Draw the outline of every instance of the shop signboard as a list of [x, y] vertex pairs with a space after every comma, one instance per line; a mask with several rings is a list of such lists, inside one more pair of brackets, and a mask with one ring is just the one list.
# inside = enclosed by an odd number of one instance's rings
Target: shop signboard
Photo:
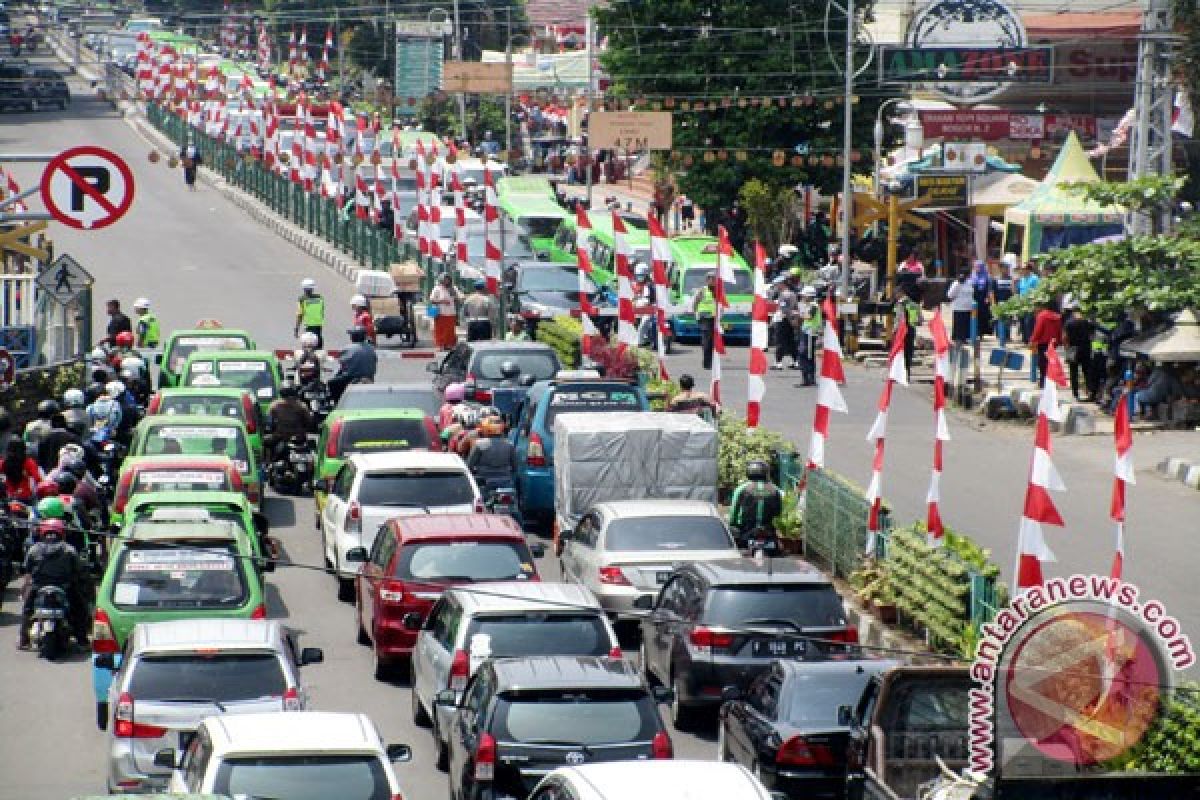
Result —
[[926, 209], [939, 209], [962, 208], [969, 206], [968, 174], [922, 174], [916, 176], [915, 189], [915, 196], [927, 199]]
[[1008, 139], [1036, 141], [1059, 138], [1074, 129], [1085, 140], [1095, 139], [1097, 135], [1096, 117], [1084, 114], [1055, 114], [1017, 113], [1000, 110], [956, 110], [920, 111], [919, 117], [926, 139], [993, 141]]

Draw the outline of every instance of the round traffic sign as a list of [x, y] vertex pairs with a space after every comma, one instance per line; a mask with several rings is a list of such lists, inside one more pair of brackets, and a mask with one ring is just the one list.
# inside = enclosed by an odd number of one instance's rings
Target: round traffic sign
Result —
[[59, 153], [49, 162], [41, 178], [40, 192], [48, 212], [57, 220], [71, 227], [90, 230], [106, 227], [116, 221], [128, 211], [134, 199], [134, 180], [130, 168], [118, 155], [106, 149], [93, 146], [78, 146]]

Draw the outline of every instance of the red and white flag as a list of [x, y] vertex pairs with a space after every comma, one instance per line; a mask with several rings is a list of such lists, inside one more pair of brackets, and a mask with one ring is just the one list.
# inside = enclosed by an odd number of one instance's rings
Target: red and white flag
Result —
[[1065, 490], [1065, 486], [1052, 461], [1052, 447], [1049, 421], [1063, 422], [1063, 416], [1058, 400], [1058, 390], [1068, 384], [1055, 346], [1052, 342], [1046, 352], [1047, 364], [1045, 381], [1039, 403], [1035, 432], [1035, 442], [1019, 531], [1015, 587], [1018, 594], [1044, 583], [1042, 564], [1057, 560], [1045, 540], [1044, 526], [1064, 527], [1064, 522], [1049, 492]]
[[592, 228], [588, 214], [580, 204], [576, 210], [577, 217], [576, 236], [576, 250], [579, 286], [579, 297], [581, 328], [581, 351], [583, 355], [590, 355], [592, 338], [600, 333], [593, 323], [592, 316], [596, 310], [591, 303], [586, 290], [592, 273], [592, 266], [588, 252]]
[[710, 374], [710, 396], [714, 405], [719, 408], [721, 404], [721, 395], [722, 359], [725, 353], [722, 325], [723, 311], [729, 306], [724, 283], [736, 281], [732, 265], [733, 252], [726, 229], [719, 225], [718, 230], [717, 275], [714, 285], [715, 307], [712, 336], [712, 364]]
[[455, 221], [455, 256], [458, 263], [464, 265], [468, 263], [467, 229], [466, 214], [465, 193], [461, 178], [461, 170], [458, 163], [456, 147], [451, 143], [449, 147], [449, 153], [452, 158], [453, 163], [448, 163], [447, 168], [450, 173], [450, 188], [453, 194]]
[[355, 196], [356, 206], [355, 211], [356, 217], [360, 220], [364, 220], [368, 219], [370, 212], [370, 195], [365, 178], [362, 173], [357, 170], [355, 172]]
[[274, 102], [272, 99], [268, 104], [264, 113], [264, 159], [268, 169], [274, 171], [278, 154], [278, 124]]
[[317, 77], [322, 81], [326, 80], [328, 76], [330, 55], [333, 48], [333, 29], [329, 26], [326, 33], [321, 57], [316, 72]]
[[[428, 204], [428, 222], [431, 253], [435, 258], [444, 258], [446, 254], [441, 244], [442, 232], [441, 224], [442, 216], [443, 188], [438, 174], [431, 164], [426, 166], [426, 173], [429, 197]], [[430, 160], [437, 164], [437, 145], [435, 141], [431, 145]]]
[[808, 468], [823, 468], [825, 463], [825, 447], [829, 431], [830, 412], [847, 413], [848, 409], [839, 386], [846, 381], [842, 364], [842, 351], [836, 327], [836, 310], [831, 296], [827, 296], [822, 307], [824, 322], [820, 369], [817, 381], [817, 393], [813, 426], [807, 460]]
[[[401, 178], [399, 170], [399, 157], [391, 159], [390, 169], [392, 180], [392, 207], [394, 216], [393, 233], [395, 239], [399, 240], [403, 239], [403, 228], [404, 222], [400, 213], [401, 204], [400, 189]], [[399, 128], [394, 127], [392, 133], [393, 153], [399, 154], [400, 150], [400, 143]]]
[[288, 44], [288, 71], [289, 77], [293, 74], [297, 65], [298, 61], [296, 34], [295, 26], [293, 26], [290, 33]]
[[485, 202], [484, 213], [485, 235], [485, 273], [489, 294], [498, 297], [503, 257], [503, 243], [499, 220], [498, 197], [492, 170], [484, 169], [484, 198]]
[[631, 265], [632, 250], [628, 242], [627, 231], [623, 220], [618, 212], [613, 210], [612, 217], [618, 297], [618, 319], [617, 336], [618, 342], [634, 348], [638, 344], [637, 325], [635, 319], [633, 296], [633, 275]]
[[418, 249], [419, 253], [426, 256], [430, 254], [427, 196], [427, 184], [428, 168], [425, 151], [421, 140], [417, 139], [415, 147], [417, 167], [415, 171], [417, 208], [417, 227]]
[[928, 324], [934, 345], [934, 392], [933, 399], [934, 421], [934, 448], [932, 472], [927, 497], [927, 541], [932, 546], [940, 546], [944, 541], [944, 528], [940, 513], [940, 482], [943, 466], [943, 442], [950, 439], [946, 417], [946, 381], [949, 375], [949, 355], [950, 343], [939, 307]]
[[908, 328], [906, 317], [900, 314], [897, 321], [887, 359], [887, 372], [878, 404], [876, 418], [866, 438], [870, 442], [874, 442], [874, 451], [871, 478], [865, 494], [869, 507], [868, 511], [866, 553], [872, 557], [876, 551], [876, 541], [880, 528], [880, 517], [882, 505], [882, 486], [887, 424], [894, 384], [908, 385], [908, 381], [903, 355], [903, 347]]
[[21, 189], [11, 172], [7, 172], [0, 166], [0, 178], [2, 178], [2, 191], [0, 191], [0, 198], [3, 198], [5, 202], [0, 204], [0, 208], [10, 206], [10, 211], [22, 212], [27, 211], [28, 207], [23, 201], [13, 199], [20, 195]]
[[751, 313], [751, 336], [748, 371], [746, 424], [750, 428], [756, 428], [760, 420], [762, 400], [765, 394], [765, 376], [768, 368], [766, 352], [768, 347], [770, 306], [767, 294], [766, 264], [766, 255], [761, 243], [755, 242], [754, 298]]
[[1110, 517], [1116, 525], [1116, 547], [1110, 572], [1111, 578], [1122, 579], [1125, 556], [1124, 534], [1126, 510], [1126, 487], [1136, 483], [1131, 451], [1133, 442], [1129, 417], [1129, 403], [1123, 397], [1116, 408], [1114, 426], [1115, 461], [1114, 468], [1114, 482], [1110, 510]]
[[667, 303], [669, 292], [667, 273], [669, 264], [673, 261], [668, 237], [653, 213], [647, 213], [647, 220], [651, 243], [651, 265], [656, 307], [657, 347], [660, 376], [661, 380], [668, 380], [669, 376], [666, 367], [666, 344], [670, 331], [667, 319]]
[[307, 25], [301, 27], [301, 31], [298, 46], [298, 62], [307, 66], [309, 59], [307, 36]]
[[265, 22], [259, 20], [257, 35], [257, 57], [259, 68], [265, 72], [270, 70], [272, 50], [270, 39]]

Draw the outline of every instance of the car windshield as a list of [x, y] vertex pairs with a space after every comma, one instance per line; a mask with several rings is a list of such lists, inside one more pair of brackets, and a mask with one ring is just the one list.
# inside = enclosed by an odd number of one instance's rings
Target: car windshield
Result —
[[[517, 280], [517, 291], [526, 292], [578, 292], [580, 288], [579, 269], [569, 266], [556, 267], [547, 265], [520, 269]], [[584, 283], [589, 294], [599, 291], [590, 277], [584, 275]]]
[[288, 687], [278, 656], [272, 653], [203, 652], [197, 647], [197, 652], [165, 655], [145, 655], [138, 658], [133, 668], [127, 691], [140, 701], [169, 700], [178, 702], [214, 700], [222, 703], [275, 698], [281, 698]]
[[229, 491], [234, 488], [227, 472], [219, 469], [143, 469], [136, 471], [130, 493], [153, 491], [187, 491], [196, 490]]
[[419, 542], [403, 546], [397, 564], [395, 578], [420, 581], [479, 581], [520, 580], [534, 578], [536, 573], [531, 553], [523, 542], [466, 540], [446, 542]]
[[830, 585], [815, 584], [745, 585], [733, 587], [718, 587], [710, 593], [704, 619], [707, 624], [736, 628], [753, 619], [787, 620], [802, 628], [815, 627], [842, 627], [847, 623], [841, 599]]
[[261, 360], [246, 360], [244, 361], [196, 361], [190, 365], [187, 385], [203, 385], [215, 379], [218, 385], [239, 388], [248, 389], [260, 400], [273, 399], [275, 390], [274, 376], [269, 364]]
[[509, 656], [564, 655], [593, 656], [606, 656], [612, 647], [606, 626], [599, 614], [571, 614], [529, 611], [513, 615], [475, 617], [470, 623], [464, 641], [470, 644], [477, 634], [488, 636], [491, 654], [496, 657]]
[[[715, 273], [716, 267], [715, 263], [706, 267], [689, 269], [684, 273], [683, 282], [683, 292], [688, 295], [693, 294], [696, 290], [705, 285], [705, 281], [708, 275]], [[752, 277], [750, 271], [743, 269], [734, 269], [735, 280], [732, 284], [726, 283], [725, 289], [727, 295], [744, 295], [753, 293]]]
[[619, 387], [608, 386], [582, 389], [574, 388], [556, 389], [550, 399], [545, 416], [545, 428], [552, 431], [554, 420], [559, 413], [634, 411], [642, 410], [642, 405], [638, 392], [631, 387]]
[[431, 415], [435, 414], [441, 406], [434, 389], [427, 387], [412, 388], [382, 387], [368, 385], [352, 385], [347, 388], [337, 406], [339, 410], [416, 409]]
[[780, 698], [779, 718], [799, 726], [838, 726], [838, 709], [842, 706], [856, 707], [867, 683], [871, 678], [872, 672], [847, 664], [848, 669], [810, 674], [803, 672], [791, 678]]
[[178, 372], [183, 366], [189, 356], [196, 352], [209, 351], [244, 350], [249, 349], [249, 343], [244, 337], [236, 336], [182, 336], [174, 340], [165, 359], [173, 371]]
[[380, 757], [371, 755], [337, 755], [313, 754], [226, 758], [222, 761], [215, 777], [212, 793], [226, 796], [256, 798], [277, 798], [289, 800], [389, 800], [393, 795]]
[[429, 448], [430, 438], [423, 419], [409, 418], [389, 418], [380, 419], [346, 420], [339, 442], [339, 449], [342, 454], [403, 450], [415, 448]]
[[440, 507], [473, 504], [475, 493], [467, 473], [460, 470], [441, 471], [417, 469], [385, 473], [368, 473], [363, 479], [358, 492], [358, 501], [363, 505]]
[[245, 410], [241, 402], [236, 398], [225, 396], [201, 396], [193, 395], [185, 396], [175, 395], [162, 398], [157, 413], [169, 415], [176, 414], [226, 416], [245, 422]]
[[613, 519], [608, 525], [605, 535], [604, 549], [610, 552], [661, 551], [732, 550], [737, 548], [721, 519], [714, 516], [698, 516], [661, 516]]
[[219, 455], [229, 457], [238, 467], [239, 473], [248, 471], [249, 458], [244, 432], [240, 427], [209, 425], [164, 424], [152, 428], [147, 434], [142, 455]]
[[535, 381], [552, 379], [559, 369], [559, 364], [552, 352], [526, 349], [519, 350], [489, 350], [479, 353], [471, 370], [479, 381], [503, 381], [501, 367], [505, 362], [512, 361], [518, 366], [520, 375], [532, 375]]
[[553, 237], [562, 219], [562, 216], [523, 216], [518, 218], [517, 222], [532, 238], [546, 238]]
[[191, 549], [177, 545], [169, 547], [127, 547], [122, 551], [115, 573], [111, 602], [117, 607], [125, 609], [180, 609], [199, 610], [240, 608], [248, 597], [248, 587], [241, 561], [231, 547], [208, 546], [202, 549]]
[[659, 727], [653, 704], [645, 691], [568, 690], [564, 691], [524, 692], [503, 698], [497, 709], [493, 728], [497, 739], [532, 744], [540, 742], [598, 745], [652, 740]]

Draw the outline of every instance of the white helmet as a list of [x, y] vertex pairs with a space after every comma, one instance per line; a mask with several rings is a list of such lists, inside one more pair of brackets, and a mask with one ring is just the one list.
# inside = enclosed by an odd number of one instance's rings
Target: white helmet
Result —
[[76, 408], [84, 408], [85, 404], [85, 398], [84, 393], [79, 389], [73, 388], [65, 391], [62, 398], [64, 407], [69, 409]]
[[114, 399], [118, 398], [125, 390], [125, 386], [120, 380], [114, 380], [107, 383], [105, 387], [107, 395], [111, 398]]
[[816, 297], [817, 293], [815, 288], [812, 286], [804, 286], [801, 290], [801, 296], [806, 297]]
[[779, 255], [782, 257], [788, 257], [797, 253], [798, 252], [798, 248], [790, 244], [785, 244], [780, 246], [779, 251]]
[[368, 305], [367, 301], [364, 295], [360, 294], [355, 294], [350, 301], [350, 305], [355, 308], [366, 308]]
[[150, 305], [149, 299], [145, 297], [140, 297], [134, 302], [133, 307], [136, 310], [144, 310], [149, 309]]
[[318, 336], [314, 333], [310, 331], [307, 331], [301, 335], [300, 340], [302, 347], [315, 349], [319, 342]]
[[135, 373], [140, 373], [145, 367], [145, 362], [140, 357], [134, 356], [127, 356], [120, 361], [120, 368], [123, 370], [129, 370]]
[[102, 347], [95, 347], [89, 354], [89, 359], [93, 361], [103, 362], [107, 361], [107, 353]]
[[315, 280], [310, 278], [306, 278], [302, 280], [301, 285], [302, 290], [315, 290], [317, 285]]

